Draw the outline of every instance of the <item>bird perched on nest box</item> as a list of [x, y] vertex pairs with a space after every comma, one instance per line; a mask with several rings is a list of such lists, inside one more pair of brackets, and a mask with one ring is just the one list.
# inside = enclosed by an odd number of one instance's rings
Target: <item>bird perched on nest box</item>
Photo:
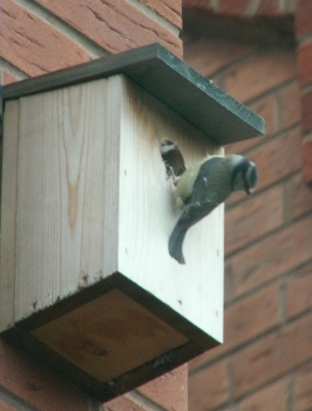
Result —
[[224, 156], [210, 156], [186, 169], [183, 157], [179, 149], [176, 144], [166, 139], [161, 146], [161, 154], [166, 167], [168, 176], [171, 176], [176, 187], [174, 191], [175, 207], [182, 212], [173, 230], [169, 240], [169, 254], [181, 264], [185, 264], [182, 248], [184, 238], [188, 229], [207, 215], [216, 207], [227, 199], [232, 192], [240, 190], [245, 191], [249, 196], [257, 183], [258, 178], [255, 164], [247, 158], [241, 155], [232, 154]]

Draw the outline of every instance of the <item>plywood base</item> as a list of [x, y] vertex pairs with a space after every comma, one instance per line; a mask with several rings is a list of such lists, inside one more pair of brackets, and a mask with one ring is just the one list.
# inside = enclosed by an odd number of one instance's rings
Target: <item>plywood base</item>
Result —
[[187, 338], [169, 326], [119, 290], [112, 290], [100, 297], [71, 311], [57, 319], [31, 331], [32, 335], [77, 366], [83, 369], [94, 378], [101, 382], [112, 380], [122, 374], [138, 367], [142, 364], [160, 356], [168, 351], [189, 342]]
[[61, 372], [82, 388], [102, 400], [107, 400], [123, 393], [181, 364], [218, 343], [212, 339], [208, 341], [204, 333], [195, 327], [191, 328], [189, 322], [179, 315], [173, 313], [168, 307], [120, 274], [116, 273], [107, 279], [60, 302], [20, 322], [3, 333], [4, 337], [35, 357]]

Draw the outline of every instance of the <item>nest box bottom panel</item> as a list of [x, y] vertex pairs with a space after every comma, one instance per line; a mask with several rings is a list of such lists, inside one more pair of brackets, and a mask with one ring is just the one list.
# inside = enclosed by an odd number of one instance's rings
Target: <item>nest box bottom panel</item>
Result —
[[178, 347], [188, 341], [184, 336], [159, 319], [119, 290], [112, 290], [92, 301], [47, 324], [41, 326], [31, 331], [32, 335], [77, 366], [83, 369], [94, 378], [102, 383], [113, 379], [124, 373], [136, 368], [171, 349]]
[[206, 335], [201, 345], [200, 336], [201, 332], [177, 314], [172, 315], [172, 311], [161, 302], [120, 274], [115, 274], [105, 280], [64, 300], [17, 323], [3, 333], [4, 338], [15, 344], [39, 360], [44, 362], [56, 369], [86, 391], [102, 400], [107, 400], [134, 388], [172, 369], [218, 343], [211, 339], [208, 344]]

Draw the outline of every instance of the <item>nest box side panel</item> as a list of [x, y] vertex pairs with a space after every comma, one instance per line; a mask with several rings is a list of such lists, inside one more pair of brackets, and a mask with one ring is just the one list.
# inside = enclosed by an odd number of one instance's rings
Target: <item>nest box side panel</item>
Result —
[[2, 160], [2, 182], [1, 195], [2, 199], [1, 210], [1, 259], [0, 280], [1, 284], [0, 289], [0, 331], [9, 327], [14, 324], [15, 269], [16, 214], [17, 174], [17, 153], [19, 129], [19, 101], [12, 101], [7, 103], [6, 118], [3, 131], [4, 135], [8, 137], [3, 141], [3, 148], [4, 154]]
[[[167, 179], [165, 167], [160, 154], [161, 142], [168, 139], [177, 143], [184, 155], [187, 166], [202, 159], [208, 154], [223, 153], [221, 149], [177, 114], [129, 80], [122, 78], [123, 89], [121, 127], [119, 238], [118, 271], [130, 279], [188, 320], [192, 324], [204, 331], [218, 341], [222, 341], [223, 333], [223, 204], [214, 210], [209, 216], [190, 229], [186, 236], [183, 247], [187, 265], [180, 265], [168, 255], [168, 239], [178, 217], [173, 205], [173, 186], [171, 181]], [[191, 326], [188, 331], [192, 333]]]
[[[11, 164], [5, 163], [3, 171], [3, 180], [15, 180], [11, 190], [16, 192], [15, 225], [10, 216], [10, 207], [4, 194], [2, 220], [11, 219], [3, 230], [3, 242], [8, 237], [12, 239], [15, 230], [15, 310], [14, 319], [17, 321], [95, 282], [116, 270], [117, 219], [116, 212], [118, 201], [118, 182], [120, 97], [111, 79], [103, 79], [19, 99], [18, 140], [14, 147], [16, 161]], [[13, 143], [8, 141], [16, 134], [16, 129], [4, 136], [4, 159]], [[11, 116], [11, 103], [6, 107], [4, 122]], [[10, 192], [9, 199], [15, 195]], [[2, 263], [2, 275], [5, 268]], [[9, 176], [13, 169], [13, 176]]]

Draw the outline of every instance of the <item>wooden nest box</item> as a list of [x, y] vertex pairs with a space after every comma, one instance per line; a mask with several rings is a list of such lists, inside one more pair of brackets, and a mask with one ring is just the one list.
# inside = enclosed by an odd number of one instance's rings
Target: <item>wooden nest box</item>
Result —
[[220, 153], [220, 145], [259, 135], [264, 131], [263, 120], [192, 69], [159, 45], [151, 45], [4, 87], [2, 192], [1, 217], [1, 256], [0, 331], [4, 337], [36, 358], [49, 364], [91, 394], [103, 400], [109, 399], [154, 378], [222, 342], [223, 316], [223, 205], [219, 207], [188, 232], [183, 247], [187, 265], [180, 265], [168, 255], [168, 239], [177, 219], [172, 202], [172, 183], [167, 177], [159, 149], [163, 140], [172, 140], [180, 146], [188, 165], [210, 153]]

